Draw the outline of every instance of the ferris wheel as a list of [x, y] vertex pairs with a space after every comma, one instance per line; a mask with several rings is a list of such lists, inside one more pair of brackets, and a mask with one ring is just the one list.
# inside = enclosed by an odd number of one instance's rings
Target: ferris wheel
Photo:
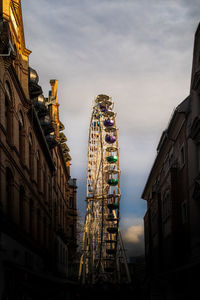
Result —
[[113, 111], [114, 105], [112, 98], [106, 95], [99, 95], [95, 98], [93, 107], [89, 130], [88, 150], [87, 171], [87, 187], [86, 212], [83, 236], [82, 251], [82, 255], [80, 261], [79, 278], [82, 283], [94, 284], [100, 282], [108, 282], [112, 283], [123, 282], [130, 282], [130, 277], [124, 248], [119, 227], [120, 213], [120, 174], [119, 157], [118, 130], [116, 126], [116, 113]]

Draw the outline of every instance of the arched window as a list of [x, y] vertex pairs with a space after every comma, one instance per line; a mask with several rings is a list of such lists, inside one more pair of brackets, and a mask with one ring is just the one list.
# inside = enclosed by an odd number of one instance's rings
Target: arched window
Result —
[[13, 186], [14, 178], [12, 173], [10, 169], [8, 168], [6, 168], [6, 198], [5, 196], [6, 200], [7, 214], [11, 217], [12, 217], [13, 201]]
[[22, 228], [25, 228], [25, 191], [23, 186], [21, 184], [19, 191], [19, 223]]
[[19, 111], [19, 116], [18, 114], [19, 118], [19, 151], [20, 157], [23, 161], [24, 160], [25, 148], [24, 150], [25, 145], [24, 140], [24, 133], [23, 135], [24, 127], [24, 120], [23, 115], [21, 111]]
[[41, 188], [41, 163], [40, 154], [38, 150], [37, 152], [37, 183], [39, 191]]
[[31, 132], [29, 135], [29, 165], [30, 175], [33, 176], [33, 140]]
[[5, 86], [5, 128], [8, 140], [11, 141], [12, 137], [12, 118], [11, 111], [12, 101], [12, 97], [10, 85], [8, 81], [6, 81]]

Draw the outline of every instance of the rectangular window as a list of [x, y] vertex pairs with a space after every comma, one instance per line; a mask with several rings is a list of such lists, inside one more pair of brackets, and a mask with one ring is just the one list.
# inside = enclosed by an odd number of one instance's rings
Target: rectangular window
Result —
[[69, 208], [73, 208], [73, 197], [70, 197], [69, 200]]

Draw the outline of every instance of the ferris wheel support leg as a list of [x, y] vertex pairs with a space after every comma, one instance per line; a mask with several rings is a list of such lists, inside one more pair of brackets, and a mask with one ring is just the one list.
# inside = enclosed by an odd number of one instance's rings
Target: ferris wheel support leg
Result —
[[79, 278], [82, 282], [80, 283], [85, 284], [86, 270], [86, 246], [87, 236], [87, 232], [84, 233], [83, 242], [83, 253], [81, 257], [79, 271]]
[[94, 268], [95, 264], [95, 250], [94, 239], [93, 237], [92, 248], [92, 253], [91, 257], [92, 259], [92, 265], [91, 263], [92, 269], [92, 284], [96, 283], [95, 282], [95, 272]]
[[128, 283], [131, 283], [131, 279], [130, 274], [128, 267], [127, 260], [124, 247], [121, 235], [121, 233], [119, 230], [119, 240], [120, 246], [122, 250], [122, 255], [124, 262], [126, 272], [127, 278]]
[[121, 279], [120, 276], [120, 270], [119, 263], [119, 259], [118, 257], [116, 261], [117, 273], [117, 278], [119, 284]]
[[79, 269], [78, 278], [80, 282], [82, 270], [83, 259], [83, 255], [81, 255]]

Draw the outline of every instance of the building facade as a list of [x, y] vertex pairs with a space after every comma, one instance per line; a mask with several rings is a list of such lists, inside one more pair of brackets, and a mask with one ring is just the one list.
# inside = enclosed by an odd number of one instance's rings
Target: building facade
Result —
[[[69, 264], [73, 265], [73, 255], [76, 251], [76, 180], [70, 177], [70, 159], [69, 149], [66, 143], [67, 139], [63, 132], [64, 126], [59, 118], [59, 108], [57, 80], [50, 80], [51, 89], [48, 97], [44, 97], [37, 72], [29, 66], [29, 56], [31, 52], [25, 46], [21, 7], [21, 0], [0, 0], [0, 7], [0, 138], [0, 299], [17, 299], [12, 295], [17, 295], [18, 299], [36, 299], [44, 293], [45, 299], [59, 299], [58, 287], [65, 284], [62, 299], [70, 292], [66, 283], [69, 276]], [[49, 296], [46, 294], [48, 285]]]
[[200, 105], [199, 57], [200, 49], [200, 26], [198, 26], [195, 37], [191, 86], [189, 95], [174, 111], [167, 128], [162, 135], [157, 150], [157, 155], [146, 183], [142, 196], [147, 202], [147, 210], [144, 217], [145, 239], [146, 271], [147, 276], [146, 281], [146, 291], [149, 299], [175, 299], [194, 299], [198, 293], [200, 276], [198, 271], [200, 266], [200, 182], [199, 178], [200, 164], [200, 125], [199, 127]]

